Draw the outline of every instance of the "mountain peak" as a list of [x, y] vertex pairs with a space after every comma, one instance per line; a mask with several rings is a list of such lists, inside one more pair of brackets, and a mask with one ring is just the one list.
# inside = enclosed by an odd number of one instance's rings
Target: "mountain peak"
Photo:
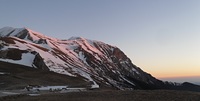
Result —
[[81, 37], [72, 37], [67, 40], [69, 40], [74, 41], [72, 40], [77, 41], [81, 41], [90, 43], [92, 46], [94, 42], [98, 42], [97, 41], [88, 39]]
[[[154, 78], [150, 79], [149, 75], [141, 75], [145, 73], [133, 64], [130, 60], [119, 48], [106, 44], [102, 42], [96, 41], [91, 40], [80, 37], [72, 37], [67, 40], [61, 40], [49, 37], [37, 32], [31, 30], [27, 28], [18, 28], [4, 27], [6, 28], [0, 29], [0, 33], [2, 37], [2, 41], [7, 37], [16, 37], [14, 38], [9, 38], [9, 41], [14, 41], [11, 43], [1, 43], [0, 60], [3, 61], [7, 61], [36, 68], [41, 68], [47, 70], [53, 71], [57, 73], [64, 74], [70, 76], [80, 76], [87, 79], [90, 82], [92, 82], [93, 87], [99, 87], [98, 83], [102, 83], [122, 89], [125, 87], [133, 87], [137, 86], [133, 80], [142, 80], [142, 82], [149, 83], [156, 81]], [[17, 58], [13, 57], [13, 53], [17, 54]], [[124, 81], [127, 84], [123, 84]]]
[[3, 37], [10, 36], [14, 36], [20, 32], [26, 29], [27, 28], [18, 28], [8, 27], [4, 27], [0, 29], [0, 36]]
[[0, 43], [0, 61], [8, 62], [17, 64], [24, 65], [35, 68], [54, 72], [74, 77], [81, 77], [89, 83], [91, 87], [98, 88], [100, 84], [115, 87], [121, 89], [129, 88], [140, 89], [148, 88], [157, 87], [164, 84], [162, 81], [158, 80], [140, 69], [139, 67], [135, 66], [127, 56], [118, 48], [99, 41], [91, 40], [80, 37], [72, 37], [67, 40], [62, 40], [54, 38], [49, 37], [37, 32], [31, 30], [27, 28], [18, 28], [6, 27], [1, 29], [0, 30], [0, 36], [1, 34]]
[[0, 36], [3, 37], [18, 37], [18, 38], [30, 41], [34, 41], [32, 42], [42, 39], [57, 40], [56, 38], [53, 38], [46, 36], [45, 35], [38, 32], [37, 32], [25, 27], [23, 28], [19, 28], [7, 27], [3, 27], [5, 28], [1, 28], [0, 31]]
[[86, 40], [86, 39], [82, 37], [78, 37], [74, 36], [72, 37], [71, 37], [67, 40]]

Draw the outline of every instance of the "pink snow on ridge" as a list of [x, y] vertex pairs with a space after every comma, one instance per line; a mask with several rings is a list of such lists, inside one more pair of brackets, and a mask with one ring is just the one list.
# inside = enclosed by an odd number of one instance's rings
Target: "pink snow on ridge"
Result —
[[30, 36], [32, 37], [34, 41], [37, 40], [42, 39], [46, 39], [54, 41], [57, 41], [59, 39], [53, 38], [46, 36], [45, 35], [40, 33], [27, 28], [26, 28], [29, 32]]
[[[37, 32], [31, 30], [27, 28], [23, 28], [23, 30], [27, 30], [26, 36], [23, 40], [17, 37], [13, 37], [18, 34], [17, 33], [18, 32], [22, 31], [22, 29], [14, 29], [16, 30], [16, 34], [12, 32], [12, 36], [8, 37], [12, 38], [15, 43], [16, 44], [9, 44], [5, 49], [12, 48], [16, 48], [22, 50], [28, 50], [29, 52], [33, 52], [33, 51], [37, 52], [35, 55], [31, 54], [23, 54], [22, 59], [23, 60], [18, 61], [14, 61], [14, 63], [18, 62], [19, 64], [26, 65], [32, 67], [34, 67], [31, 62], [33, 62], [33, 58], [34, 60], [36, 54], [39, 54], [50, 71], [54, 71], [54, 72], [71, 76], [76, 76], [78, 75], [83, 77], [87, 79], [92, 82], [93, 82], [92, 88], [97, 88], [100, 86], [91, 78], [94, 77], [98, 77], [98, 72], [94, 70], [97, 68], [92, 68], [88, 62], [88, 57], [89, 59], [91, 58], [98, 63], [102, 63], [105, 61], [112, 62], [112, 61], [109, 56], [110, 52], [114, 52], [113, 51], [115, 47], [112, 47], [102, 42], [90, 40], [80, 37], [73, 37], [67, 40], [61, 40], [54, 38], [49, 37]], [[11, 32], [12, 28], [8, 28], [5, 32], [1, 30], [0, 31], [0, 35], [6, 35], [6, 33]], [[7, 61], [12, 61], [13, 63], [12, 59]], [[99, 66], [95, 64], [94, 62], [94, 65]]]

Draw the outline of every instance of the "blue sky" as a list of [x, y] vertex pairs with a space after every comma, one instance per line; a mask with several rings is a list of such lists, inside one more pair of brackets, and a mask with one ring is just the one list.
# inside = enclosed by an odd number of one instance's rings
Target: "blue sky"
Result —
[[42, 33], [48, 36], [64, 39], [67, 39], [73, 36], [79, 36], [90, 39], [97, 40], [119, 47], [132, 61], [136, 65], [140, 67], [145, 71], [150, 73], [154, 76], [161, 78], [162, 77], [198, 76], [200, 76], [200, 36], [200, 0], [0, 0], [0, 27], [10, 26], [19, 28], [22, 27], [27, 27], [31, 29]]

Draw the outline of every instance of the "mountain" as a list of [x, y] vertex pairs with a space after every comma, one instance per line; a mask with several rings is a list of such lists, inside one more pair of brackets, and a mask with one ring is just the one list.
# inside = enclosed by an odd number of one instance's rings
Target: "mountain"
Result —
[[169, 89], [173, 88], [179, 84], [170, 83], [161, 81], [148, 74], [132, 63], [132, 61], [118, 48], [99, 41], [91, 40], [80, 37], [72, 37], [68, 39], [64, 40], [49, 37], [37, 32], [31, 30], [27, 28], [19, 28], [5, 27], [0, 30], [0, 61], [12, 64], [17, 64], [25, 66], [28, 68], [31, 68], [44, 71], [52, 71], [56, 73], [65, 75], [69, 77], [73, 77], [76, 78], [81, 77], [84, 81], [88, 83], [91, 88], [100, 88], [105, 86], [112, 87], [119, 89]]

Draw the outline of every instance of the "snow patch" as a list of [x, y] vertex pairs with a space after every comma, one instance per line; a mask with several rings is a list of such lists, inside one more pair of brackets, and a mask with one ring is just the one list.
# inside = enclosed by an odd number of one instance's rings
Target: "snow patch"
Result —
[[99, 86], [96, 82], [92, 82], [95, 83], [90, 87], [93, 88], [99, 88]]
[[85, 64], [89, 66], [89, 65], [86, 61], [85, 55], [83, 54], [84, 53], [80, 51], [79, 54], [79, 59], [81, 59]]
[[0, 72], [0, 75], [10, 74], [5, 72]]
[[17, 60], [7, 59], [1, 59], [0, 57], [0, 61], [8, 62], [16, 64], [19, 64], [27, 66], [32, 67], [33, 62], [35, 55], [34, 55], [30, 53], [23, 53], [21, 58], [23, 58], [21, 60]]
[[91, 86], [91, 88], [99, 88], [99, 85], [93, 80], [89, 74], [79, 69], [74, 70], [76, 69], [74, 68], [73, 70], [77, 72], [78, 74], [84, 77], [89, 80], [89, 81], [93, 83]]
[[38, 90], [42, 91], [47, 90], [54, 90], [61, 89], [59, 90], [64, 89], [65, 89], [69, 86], [43, 86], [39, 87], [33, 87], [32, 90]]
[[21, 93], [9, 92], [2, 92], [3, 94], [12, 95], [16, 95]]
[[125, 81], [134, 86], [135, 86], [135, 84], [123, 77], [122, 77]]
[[3, 75], [7, 73], [1, 72], [0, 71], [0, 75]]
[[38, 96], [42, 94], [40, 94], [27, 94], [30, 96]]

